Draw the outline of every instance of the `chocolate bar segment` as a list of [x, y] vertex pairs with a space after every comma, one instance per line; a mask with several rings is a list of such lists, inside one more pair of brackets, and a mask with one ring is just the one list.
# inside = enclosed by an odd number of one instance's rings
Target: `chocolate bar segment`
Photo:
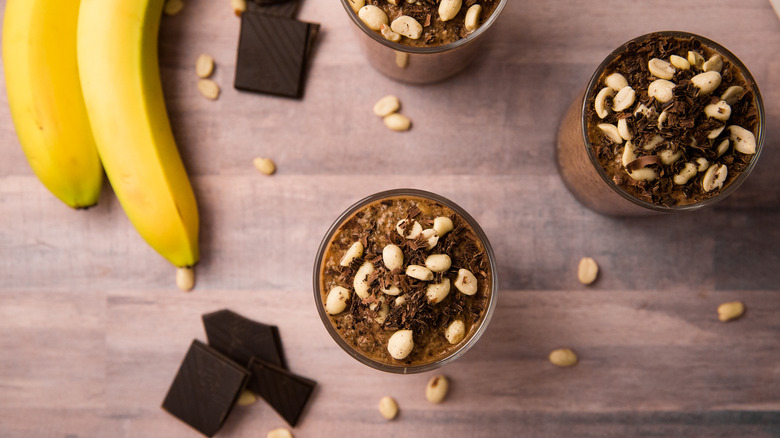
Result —
[[248, 366], [251, 358], [256, 357], [282, 368], [287, 368], [278, 329], [277, 327], [257, 322], [244, 317], [228, 309], [224, 309], [219, 311], [203, 315], [202, 319], [209, 345], [227, 356], [242, 366]]
[[274, 409], [292, 428], [296, 425], [316, 385], [315, 381], [297, 375], [257, 358], [253, 358], [249, 366], [251, 377], [248, 384], [248, 388], [266, 400]]
[[297, 14], [299, 3], [297, 0], [286, 1], [273, 3], [266, 3], [254, 1], [255, 2], [250, 1], [247, 8], [251, 11], [290, 18], [294, 18]]
[[311, 29], [318, 26], [292, 19], [248, 10], [241, 15], [241, 27], [234, 87], [240, 90], [297, 98], [302, 97], [305, 71], [313, 40], [318, 32]]
[[207, 437], [212, 437], [217, 433], [235, 404], [240, 393], [245, 386], [249, 377], [248, 371], [220, 353], [197, 340], [194, 340], [186, 354], [163, 402], [161, 407]]

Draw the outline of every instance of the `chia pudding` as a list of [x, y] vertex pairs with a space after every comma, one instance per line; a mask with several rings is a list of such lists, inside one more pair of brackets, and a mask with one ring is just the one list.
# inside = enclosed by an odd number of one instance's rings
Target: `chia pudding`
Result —
[[353, 351], [375, 362], [393, 367], [415, 367], [434, 363], [453, 355], [467, 345], [484, 324], [493, 294], [493, 276], [490, 258], [482, 239], [466, 219], [441, 202], [421, 196], [405, 195], [379, 198], [363, 206], [342, 221], [323, 249], [318, 271], [320, 313]]
[[454, 42], [464, 38], [479, 28], [496, 10], [500, 0], [417, 0], [413, 1], [403, 0], [347, 0], [353, 10], [367, 26], [388, 40], [413, 47], [434, 47]]
[[[699, 205], [708, 205], [717, 198], [734, 190], [750, 172], [759, 154], [763, 140], [763, 109], [757, 86], [744, 65], [725, 49], [708, 39], [684, 32], [658, 32], [639, 37], [623, 45], [607, 58], [594, 76], [581, 104], [573, 103], [560, 128], [557, 149], [559, 169], [564, 181], [575, 196], [586, 205], [607, 213], [624, 213], [630, 210], [619, 205], [620, 197], [630, 200], [637, 206], [656, 211], [682, 210]], [[622, 196], [603, 195], [606, 186]], [[595, 165], [596, 172], [587, 169]]]

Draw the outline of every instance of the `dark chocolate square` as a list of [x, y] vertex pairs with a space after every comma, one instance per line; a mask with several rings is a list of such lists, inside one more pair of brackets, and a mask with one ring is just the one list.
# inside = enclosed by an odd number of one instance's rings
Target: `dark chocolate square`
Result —
[[315, 381], [291, 373], [288, 371], [256, 358], [253, 358], [249, 366], [251, 376], [247, 387], [267, 401], [274, 409], [292, 428], [296, 425], [316, 385]]
[[292, 19], [248, 10], [241, 15], [241, 27], [235, 80], [233, 85], [236, 89], [296, 98], [302, 97], [305, 72], [313, 41], [316, 36], [319, 25], [307, 23]]
[[279, 332], [277, 327], [253, 321], [227, 309], [203, 315], [202, 318], [209, 345], [227, 356], [239, 364], [246, 367], [253, 356], [283, 368], [287, 369], [285, 361]]
[[300, 3], [296, 0], [271, 3], [267, 3], [255, 1], [250, 1], [247, 8], [251, 11], [274, 15], [290, 18], [295, 18]]
[[249, 377], [248, 371], [220, 353], [197, 340], [194, 340], [185, 356], [161, 407], [206, 436], [211, 437], [217, 433], [235, 404]]

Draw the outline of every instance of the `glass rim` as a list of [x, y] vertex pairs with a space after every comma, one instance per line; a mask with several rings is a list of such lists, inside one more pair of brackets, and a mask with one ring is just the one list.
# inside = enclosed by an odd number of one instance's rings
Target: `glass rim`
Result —
[[413, 54], [432, 54], [441, 53], [454, 50], [469, 43], [488, 30], [497, 19], [504, 8], [508, 0], [500, 0], [490, 17], [476, 30], [465, 37], [453, 42], [437, 46], [427, 47], [417, 47], [405, 45], [387, 40], [378, 33], [369, 28], [358, 16], [349, 4], [349, 0], [340, 0], [350, 18], [363, 32], [377, 42], [393, 50]]
[[[488, 326], [495, 309], [498, 286], [497, 266], [492, 248], [484, 232], [473, 217], [457, 204], [441, 195], [422, 190], [410, 188], [401, 188], [391, 190], [381, 191], [365, 197], [353, 204], [337, 217], [324, 236], [319, 246], [315, 260], [313, 272], [313, 284], [315, 303], [322, 322], [333, 339], [345, 352], [358, 361], [376, 370], [399, 374], [411, 374], [420, 373], [436, 369], [449, 363], [462, 356], [476, 344]], [[374, 360], [362, 354], [341, 337], [333, 325], [324, 307], [320, 285], [320, 277], [322, 264], [328, 245], [338, 229], [343, 223], [362, 207], [377, 201], [402, 196], [417, 197], [441, 203], [459, 215], [468, 223], [482, 243], [490, 265], [491, 275], [490, 297], [478, 326], [471, 337], [459, 348], [451, 354], [434, 362], [418, 365], [392, 365]]]
[[[668, 30], [647, 33], [628, 40], [612, 51], [599, 65], [588, 82], [581, 105], [580, 114], [581, 130], [586, 150], [591, 163], [599, 175], [612, 190], [625, 199], [641, 207], [658, 212], [676, 212], [697, 210], [714, 204], [726, 198], [740, 187], [751, 173], [757, 163], [763, 147], [765, 135], [765, 118], [763, 102], [757, 83], [751, 73], [737, 56], [720, 44], [710, 39], [694, 33], [684, 31]], [[615, 184], [600, 164], [593, 150], [589, 136], [587, 115], [588, 103], [594, 94], [601, 76], [606, 67], [619, 55], [625, 52], [628, 44], [640, 41], [655, 35], [698, 39], [705, 46], [727, 57], [729, 61], [735, 64], [750, 85], [756, 107], [756, 112], [758, 117], [756, 141], [756, 152], [742, 173], [716, 196], [691, 204], [666, 206], [645, 201], [638, 198]]]

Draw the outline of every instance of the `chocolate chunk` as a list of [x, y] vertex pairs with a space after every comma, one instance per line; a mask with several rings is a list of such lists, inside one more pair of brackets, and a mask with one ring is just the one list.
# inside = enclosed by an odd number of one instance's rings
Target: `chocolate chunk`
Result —
[[241, 17], [241, 27], [235, 80], [233, 85], [236, 89], [296, 98], [302, 97], [305, 72], [308, 59], [319, 28], [319, 24], [307, 23], [288, 18], [246, 10]]
[[230, 310], [225, 309], [219, 311], [203, 315], [202, 318], [209, 345], [243, 366], [248, 366], [252, 357], [256, 357], [282, 368], [286, 367], [281, 341], [277, 327], [260, 323], [244, 317]]
[[162, 405], [164, 409], [206, 436], [211, 437], [217, 433], [230, 412], [249, 377], [248, 371], [220, 353], [197, 340], [193, 341], [181, 364]]
[[253, 358], [249, 366], [251, 377], [247, 387], [266, 400], [274, 409], [292, 428], [296, 425], [316, 385], [314, 381], [297, 375], [257, 358]]
[[291, 18], [295, 18], [300, 3], [296, 0], [292, 0], [277, 2], [260, 1], [256, 0], [248, 2], [248, 9], [251, 11]]

